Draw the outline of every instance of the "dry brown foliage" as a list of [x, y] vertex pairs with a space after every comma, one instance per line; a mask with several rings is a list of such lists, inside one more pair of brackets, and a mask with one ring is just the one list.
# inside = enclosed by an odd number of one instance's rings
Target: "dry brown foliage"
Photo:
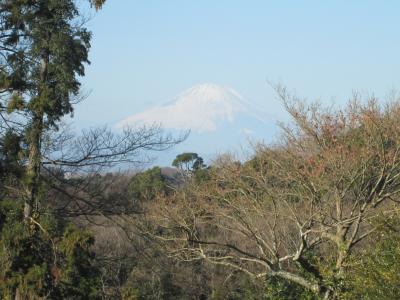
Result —
[[362, 244], [363, 240], [377, 229], [375, 219], [382, 215], [389, 218], [398, 210], [398, 194], [400, 190], [400, 103], [395, 101], [381, 106], [375, 98], [363, 103], [356, 98], [343, 110], [325, 109], [319, 104], [307, 105], [288, 94], [285, 89], [278, 88], [277, 92], [294, 121], [291, 126], [282, 126], [283, 132], [280, 142], [272, 146], [259, 146], [253, 159], [242, 164], [226, 157], [210, 170], [211, 179], [203, 183], [194, 182], [172, 197], [162, 198], [149, 208], [149, 217], [146, 224], [147, 233], [161, 242], [170, 255], [180, 261], [204, 260], [244, 272], [255, 278], [274, 276], [296, 283], [327, 299], [336, 298], [348, 256]]

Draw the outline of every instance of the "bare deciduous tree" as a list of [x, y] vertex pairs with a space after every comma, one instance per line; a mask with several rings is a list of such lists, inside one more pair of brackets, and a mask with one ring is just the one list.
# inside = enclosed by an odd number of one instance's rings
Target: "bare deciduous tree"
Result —
[[349, 255], [357, 251], [363, 240], [377, 229], [375, 220], [380, 216], [391, 217], [398, 209], [398, 195], [400, 191], [400, 124], [400, 102], [394, 102], [382, 107], [374, 98], [363, 104], [357, 100], [351, 101], [345, 110], [325, 109], [317, 104], [308, 105], [289, 95], [285, 89], [277, 88], [278, 93], [283, 103], [294, 120], [294, 126], [283, 126], [283, 135], [280, 143], [272, 146], [260, 146], [253, 159], [243, 164], [226, 159], [213, 167], [211, 180], [203, 184], [189, 186], [171, 198], [163, 199], [151, 208], [148, 233], [163, 243], [171, 256], [182, 261], [204, 260], [244, 272], [255, 278], [276, 277], [295, 283], [326, 299], [338, 298]]
[[[117, 167], [130, 168], [141, 167], [155, 159], [151, 156], [156, 152], [167, 150], [185, 139], [187, 134], [174, 137], [169, 134], [165, 134], [160, 126], [126, 128], [120, 133], [104, 128], [100, 128], [84, 131], [82, 135], [77, 137], [66, 129], [47, 139], [48, 143], [43, 143], [44, 147], [42, 164], [44, 169], [43, 178], [52, 193], [57, 195], [52, 198], [57, 199], [57, 210], [60, 215], [69, 216], [86, 216], [102, 214], [110, 214], [133, 213], [133, 207], [128, 207], [126, 198], [120, 205], [118, 201], [124, 199], [110, 199], [110, 197], [115, 198], [116, 194], [110, 195], [109, 191], [114, 185], [119, 187], [118, 193], [123, 197], [127, 197], [126, 189], [128, 185], [123, 174], [119, 174]], [[114, 172], [113, 176], [105, 176], [109, 171]], [[120, 185], [124, 181], [126, 186]]]

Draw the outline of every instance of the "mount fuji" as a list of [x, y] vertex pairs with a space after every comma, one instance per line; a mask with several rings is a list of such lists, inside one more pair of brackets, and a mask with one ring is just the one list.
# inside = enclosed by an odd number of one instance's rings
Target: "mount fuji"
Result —
[[276, 132], [275, 119], [269, 115], [267, 109], [250, 102], [233, 89], [229, 87], [209, 83], [196, 85], [184, 91], [173, 100], [162, 105], [155, 106], [145, 111], [129, 116], [118, 123], [117, 127], [160, 124], [164, 128], [173, 132], [190, 130], [189, 138], [168, 154], [169, 159], [180, 152], [197, 152], [205, 158], [209, 159], [218, 154], [228, 151], [235, 152], [242, 150], [251, 141], [269, 140]]

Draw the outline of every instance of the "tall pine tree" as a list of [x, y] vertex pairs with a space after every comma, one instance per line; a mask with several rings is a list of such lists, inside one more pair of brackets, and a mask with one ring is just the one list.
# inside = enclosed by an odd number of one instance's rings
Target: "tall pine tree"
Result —
[[[100, 290], [97, 269], [92, 266], [93, 254], [90, 249], [94, 239], [87, 233], [73, 228], [57, 218], [47, 209], [45, 214], [39, 215], [43, 152], [43, 139], [49, 131], [58, 131], [58, 124], [62, 117], [73, 112], [73, 99], [79, 94], [80, 86], [79, 77], [84, 75], [84, 65], [89, 63], [88, 56], [91, 35], [86, 29], [78, 25], [79, 12], [73, 0], [5, 0], [0, 2], [0, 112], [2, 119], [0, 126], [2, 136], [0, 140], [2, 180], [12, 173], [24, 177], [17, 185], [22, 187], [23, 215], [18, 201], [10, 201], [9, 196], [1, 194], [0, 207], [0, 299], [36, 299], [40, 298], [63, 299], [98, 299]], [[92, 3], [99, 9], [100, 2]]]
[[1, 79], [0, 86], [3, 93], [3, 108], [6, 108], [8, 113], [15, 112], [23, 116], [25, 122], [24, 137], [27, 148], [27, 161], [25, 185], [25, 202], [24, 215], [26, 220], [30, 219], [35, 209], [39, 204], [38, 194], [40, 189], [41, 145], [44, 134], [49, 130], [57, 130], [57, 122], [65, 115], [73, 113], [72, 101], [73, 97], [78, 95], [80, 87], [78, 77], [84, 75], [84, 64], [88, 62], [88, 50], [90, 46], [90, 33], [84, 28], [75, 25], [76, 17], [80, 16], [73, 0], [7, 0], [0, 3], [1, 22], [0, 45], [2, 54]]

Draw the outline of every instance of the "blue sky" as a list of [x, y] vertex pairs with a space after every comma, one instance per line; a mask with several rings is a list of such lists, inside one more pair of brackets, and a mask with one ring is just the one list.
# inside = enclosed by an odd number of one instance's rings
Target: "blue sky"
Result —
[[167, 102], [184, 90], [199, 83], [209, 82], [229, 86], [237, 91], [249, 101], [262, 105], [279, 119], [285, 116], [267, 81], [279, 82], [310, 100], [320, 98], [324, 101], [344, 104], [355, 90], [365, 93], [374, 93], [380, 97], [400, 86], [400, 1], [334, 1], [200, 0], [136, 0], [108, 0], [103, 10], [94, 15], [88, 25], [94, 34], [90, 56], [92, 64], [87, 70], [87, 76], [83, 79], [84, 89], [92, 91], [88, 99], [76, 108], [75, 123], [79, 128], [107, 123], [111, 125], [130, 115], [141, 112], [158, 103]]

